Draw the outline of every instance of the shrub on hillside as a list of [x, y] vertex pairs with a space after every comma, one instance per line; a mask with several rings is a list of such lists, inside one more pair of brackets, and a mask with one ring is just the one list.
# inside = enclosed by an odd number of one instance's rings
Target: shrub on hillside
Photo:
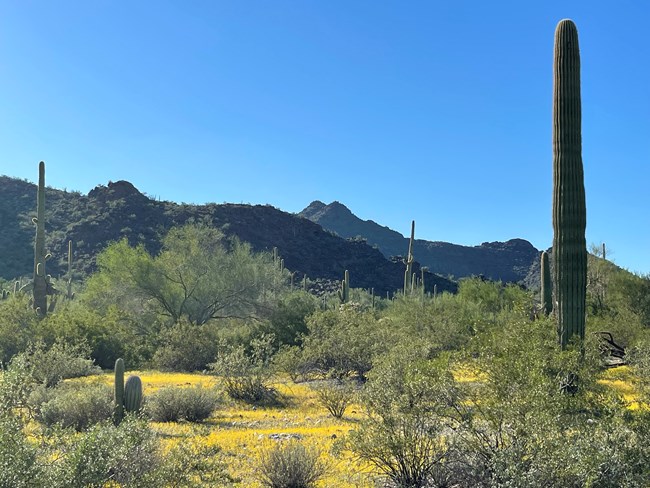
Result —
[[36, 486], [45, 486], [44, 468], [38, 461], [38, 450], [36, 445], [28, 440], [23, 430], [23, 426], [19, 419], [11, 415], [6, 411], [0, 411], [0, 487], [25, 488]]
[[332, 382], [328, 382], [312, 385], [312, 389], [315, 391], [319, 404], [325, 408], [334, 418], [342, 418], [347, 408], [354, 398], [355, 389], [353, 383], [346, 381], [336, 381]]
[[147, 488], [153, 486], [160, 486], [160, 472], [163, 460], [157, 438], [145, 421], [129, 416], [116, 427], [109, 421], [95, 425], [79, 438], [69, 441], [62, 449], [64, 457], [60, 466], [61, 477], [66, 479], [67, 486], [99, 487], [111, 483], [136, 488]]
[[219, 399], [217, 393], [212, 389], [203, 388], [199, 385], [194, 387], [185, 388], [169, 387], [160, 389], [148, 397], [146, 411], [152, 420], [160, 422], [173, 422], [181, 420], [186, 420], [192, 422], [199, 422], [208, 418], [217, 407]]
[[263, 486], [270, 488], [311, 488], [327, 473], [327, 466], [321, 461], [319, 451], [315, 448], [308, 448], [298, 442], [291, 441], [280, 443], [261, 452], [257, 473], [258, 479]]
[[317, 311], [307, 319], [309, 334], [304, 338], [299, 368], [306, 373], [323, 377], [344, 378], [350, 376], [363, 378], [372, 366], [373, 359], [379, 352], [387, 350], [394, 341], [390, 331], [379, 322], [371, 312], [358, 311], [353, 307], [346, 306], [338, 310]]
[[34, 334], [38, 320], [37, 316], [29, 305], [28, 297], [20, 292], [17, 296], [13, 296], [6, 300], [0, 300], [0, 363], [7, 364], [14, 355], [24, 350], [27, 346], [30, 340], [33, 340]]
[[61, 385], [51, 389], [37, 389], [30, 397], [31, 403], [37, 413], [36, 418], [48, 426], [58, 425], [65, 429], [71, 427], [78, 431], [85, 430], [91, 426], [111, 418], [113, 411], [113, 391], [111, 387], [101, 384], [93, 385]]
[[214, 324], [193, 325], [184, 320], [165, 329], [161, 333], [161, 344], [156, 351], [152, 360], [154, 367], [164, 371], [201, 371], [206, 369], [209, 363], [214, 362], [217, 351], [218, 329]]
[[232, 398], [255, 404], [272, 404], [279, 403], [280, 399], [275, 389], [269, 386], [273, 372], [271, 366], [271, 356], [273, 348], [272, 344], [275, 339], [271, 336], [263, 336], [251, 341], [251, 350], [248, 354], [243, 346], [232, 346], [221, 343], [221, 350], [215, 362], [211, 364], [210, 368], [214, 374], [221, 376], [226, 393]]
[[43, 341], [30, 344], [25, 351], [15, 356], [11, 361], [10, 369], [24, 371], [37, 383], [50, 387], [54, 386], [64, 379], [85, 376], [99, 373], [100, 369], [94, 365], [93, 360], [89, 358], [89, 350], [85, 343], [71, 344], [58, 340], [48, 348]]

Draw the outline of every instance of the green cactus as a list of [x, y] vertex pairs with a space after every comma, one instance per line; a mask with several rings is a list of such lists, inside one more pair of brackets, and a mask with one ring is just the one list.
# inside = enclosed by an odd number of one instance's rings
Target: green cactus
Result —
[[303, 281], [303, 291], [307, 292], [308, 290], [307, 280], [307, 276], [308, 275], [304, 274]]
[[404, 293], [405, 295], [412, 290], [412, 275], [413, 253], [413, 249], [415, 226], [415, 220], [412, 221], [408, 252], [407, 256], [405, 260], [406, 267], [404, 281]]
[[545, 315], [549, 315], [552, 311], [552, 288], [551, 277], [548, 253], [544, 250], [541, 254], [541, 288], [540, 293], [542, 308], [542, 310]]
[[553, 117], [553, 266], [554, 270], [553, 277], [559, 340], [563, 349], [574, 335], [584, 340], [585, 330], [586, 283], [587, 273], [587, 256], [585, 235], [586, 215], [581, 133], [580, 62], [577, 28], [571, 20], [566, 19], [559, 22], [555, 34], [554, 61]]
[[116, 360], [114, 370], [114, 407], [113, 418], [115, 425], [119, 425], [124, 416], [124, 377], [125, 367], [123, 359], [121, 358]]
[[72, 300], [74, 298], [74, 294], [72, 291], [72, 240], [68, 240], [68, 259], [67, 282], [67, 291], [66, 296], [68, 300]]
[[140, 411], [142, 406], [143, 391], [141, 378], [137, 375], [133, 375], [128, 377], [124, 386], [124, 411], [131, 413], [136, 413]]
[[48, 284], [46, 280], [45, 264], [47, 257], [45, 250], [45, 165], [42, 160], [39, 164], [39, 177], [37, 195], [37, 217], [32, 220], [36, 226], [36, 233], [34, 251], [33, 294], [33, 306], [39, 315], [44, 316], [48, 309], [47, 304]]
[[348, 270], [345, 270], [344, 275], [344, 279], [341, 284], [341, 288], [338, 293], [339, 298], [342, 304], [349, 302], [349, 274]]

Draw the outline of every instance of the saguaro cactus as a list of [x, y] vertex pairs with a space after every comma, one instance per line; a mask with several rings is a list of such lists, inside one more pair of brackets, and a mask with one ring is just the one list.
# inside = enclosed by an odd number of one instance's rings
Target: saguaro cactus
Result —
[[544, 250], [541, 254], [541, 288], [540, 293], [542, 308], [542, 310], [545, 315], [549, 315], [552, 311], [552, 288], [550, 268], [548, 253]]
[[345, 270], [344, 275], [344, 279], [341, 284], [341, 288], [338, 293], [339, 298], [342, 304], [349, 302], [349, 274], [348, 270]]
[[45, 269], [46, 258], [48, 257], [45, 251], [45, 165], [42, 160], [39, 164], [39, 177], [37, 195], [37, 216], [33, 221], [36, 226], [36, 233], [34, 251], [33, 292], [33, 308], [41, 315], [45, 315], [48, 309], [47, 304], [47, 296], [48, 288], [47, 275]]
[[404, 282], [404, 293], [405, 295], [411, 291], [412, 287], [412, 266], [414, 258], [413, 255], [414, 231], [415, 231], [415, 222], [413, 219], [411, 227], [411, 233], [409, 243], [408, 253], [405, 262], [406, 266]]
[[67, 282], [67, 290], [66, 297], [70, 300], [74, 299], [74, 294], [72, 291], [72, 240], [68, 240], [68, 259]]
[[586, 223], [586, 212], [583, 167], [582, 162], [580, 78], [580, 60], [577, 29], [573, 21], [565, 19], [559, 22], [555, 31], [553, 110], [553, 260], [554, 268], [553, 277], [559, 340], [563, 349], [574, 335], [583, 339], [585, 334], [585, 321], [587, 258], [585, 233]]
[[139, 376], [135, 375], [132, 375], [128, 377], [124, 386], [124, 408], [126, 412], [135, 413], [139, 412], [142, 405], [143, 391], [142, 382]]
[[119, 425], [124, 416], [124, 377], [125, 367], [123, 359], [120, 358], [116, 360], [114, 370], [114, 409], [113, 418], [115, 425]]

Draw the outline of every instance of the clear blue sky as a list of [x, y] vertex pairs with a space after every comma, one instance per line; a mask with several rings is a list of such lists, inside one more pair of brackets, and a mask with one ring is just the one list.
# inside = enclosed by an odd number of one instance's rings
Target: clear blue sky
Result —
[[0, 2], [0, 173], [35, 181], [39, 159], [47, 162], [47, 185], [85, 193], [97, 185], [126, 178], [150, 196], [187, 203], [224, 202], [267, 203], [295, 213], [314, 200], [341, 201], [362, 218], [373, 220], [407, 234], [411, 219], [417, 220], [416, 237], [471, 245], [520, 237], [543, 249], [551, 246], [551, 173], [552, 50], [555, 25], [563, 18], [572, 18], [578, 26], [582, 57], [583, 147], [588, 216], [587, 243], [606, 242], [616, 263], [636, 272], [650, 273], [650, 228], [648, 221], [650, 142], [650, 3], [635, 1], [358, 1], [354, 0], [248, 1], [37, 1]]

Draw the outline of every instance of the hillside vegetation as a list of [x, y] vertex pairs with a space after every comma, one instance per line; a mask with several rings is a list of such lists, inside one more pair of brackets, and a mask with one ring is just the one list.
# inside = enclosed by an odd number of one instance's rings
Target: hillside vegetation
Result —
[[[650, 442], [647, 382], [650, 378], [650, 280], [623, 271], [599, 257], [589, 259], [587, 339], [583, 349], [559, 349], [553, 319], [534, 316], [538, 297], [517, 286], [475, 279], [461, 280], [458, 293], [428, 293], [416, 284], [390, 301], [354, 287], [346, 293], [317, 296], [303, 290], [273, 253], [261, 253], [209, 225], [195, 224], [172, 229], [156, 254], [124, 240], [113, 243], [97, 256], [97, 270], [84, 281], [74, 281], [74, 298], [60, 297], [53, 312], [40, 317], [31, 308], [29, 294], [10, 294], [0, 302], [1, 392], [0, 486], [93, 486], [339, 486], [343, 487], [544, 486], [647, 486], [650, 481], [647, 455]], [[142, 377], [144, 406], [114, 426], [112, 366], [123, 357], [129, 373]], [[606, 371], [597, 331], [609, 330], [626, 350], [629, 366]]]
[[[75, 278], [82, 279], [96, 270], [96, 257], [109, 243], [126, 239], [131, 246], [141, 245], [151, 254], [157, 254], [162, 246], [162, 239], [172, 228], [190, 223], [205, 223], [220, 229], [226, 235], [248, 243], [256, 252], [278, 250], [284, 261], [284, 267], [295, 273], [296, 281], [306, 274], [314, 283], [312, 291], [331, 288], [333, 281], [340, 280], [346, 268], [352, 273], [354, 287], [372, 289], [379, 295], [393, 292], [403, 284], [403, 269], [400, 264], [385, 259], [380, 252], [361, 241], [342, 239], [310, 221], [267, 205], [223, 204], [190, 205], [152, 199], [140, 192], [130, 182], [118, 181], [92, 189], [88, 195], [49, 188], [45, 189], [45, 235], [47, 251], [53, 256], [48, 262], [48, 272], [55, 278], [64, 276], [67, 272], [68, 241], [72, 240], [74, 257], [72, 267]], [[11, 280], [31, 275], [33, 268], [33, 218], [35, 214], [37, 185], [0, 175], [0, 223], [3, 229], [0, 240], [3, 252], [0, 258], [0, 279]], [[455, 283], [443, 277], [427, 272], [427, 286], [437, 285], [438, 290], [455, 290]]]

